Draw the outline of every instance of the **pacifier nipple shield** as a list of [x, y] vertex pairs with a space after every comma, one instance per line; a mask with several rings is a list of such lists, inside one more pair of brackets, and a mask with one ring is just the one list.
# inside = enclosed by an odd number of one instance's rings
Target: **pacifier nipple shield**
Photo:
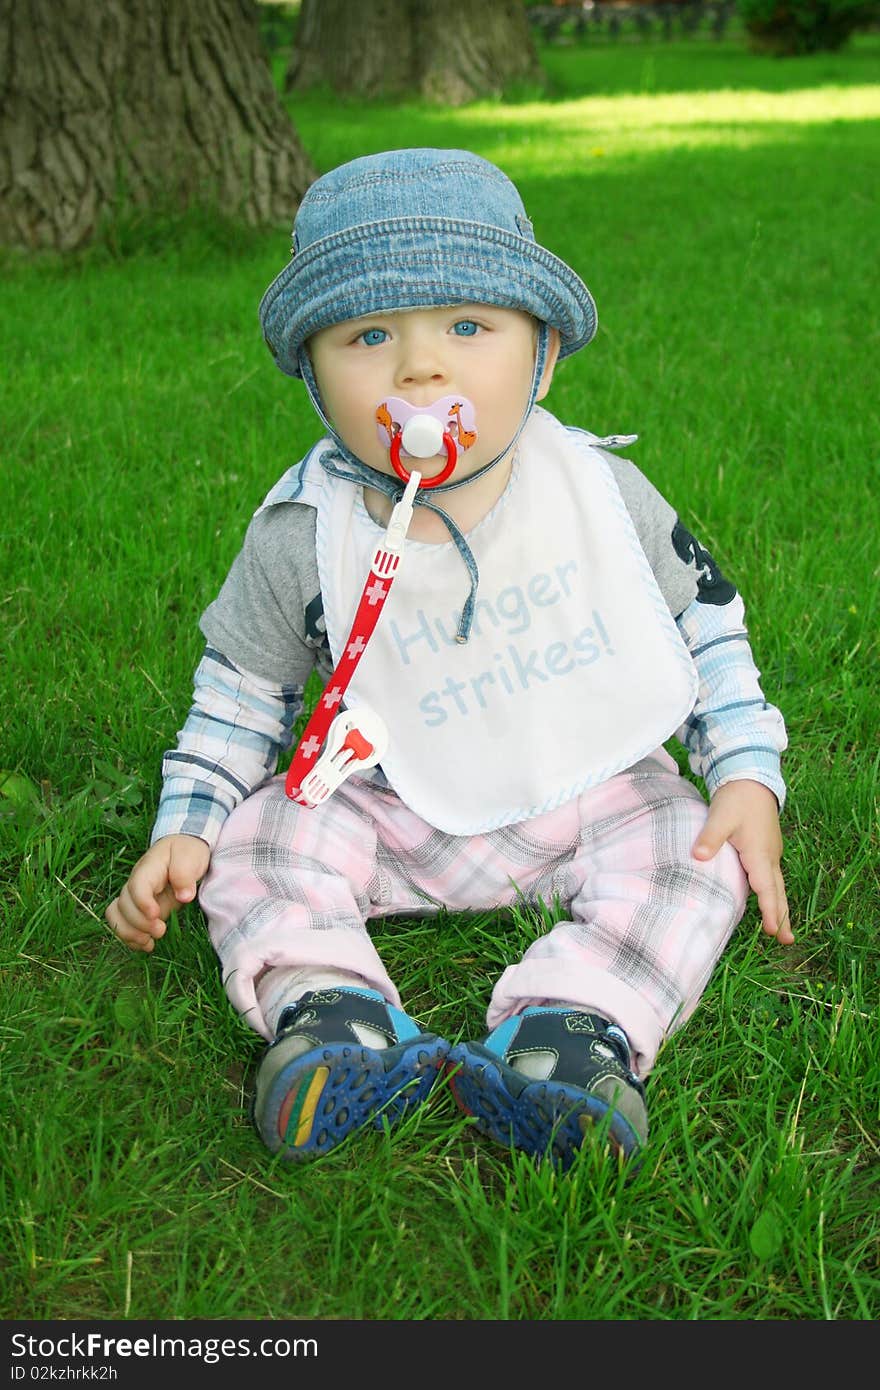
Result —
[[450, 476], [456, 465], [459, 450], [467, 450], [476, 442], [475, 409], [466, 397], [449, 395], [425, 406], [414, 406], [400, 398], [390, 397], [378, 404], [375, 413], [379, 441], [388, 448], [392, 466], [399, 477], [406, 482], [411, 475], [401, 460], [401, 454], [420, 459], [431, 458], [445, 450], [447, 463], [435, 477], [422, 478], [420, 486], [427, 489], [438, 486]]

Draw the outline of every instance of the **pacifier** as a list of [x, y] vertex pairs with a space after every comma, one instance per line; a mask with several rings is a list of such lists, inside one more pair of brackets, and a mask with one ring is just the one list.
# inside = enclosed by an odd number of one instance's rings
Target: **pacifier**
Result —
[[445, 450], [447, 462], [436, 476], [421, 480], [419, 486], [426, 489], [438, 486], [450, 476], [456, 465], [459, 450], [466, 451], [476, 442], [475, 407], [465, 396], [448, 395], [425, 406], [414, 406], [400, 398], [388, 397], [376, 406], [375, 416], [379, 441], [389, 449], [390, 460], [397, 475], [405, 482], [409, 481], [410, 473], [401, 461], [401, 453], [413, 458], [424, 459], [433, 457]]

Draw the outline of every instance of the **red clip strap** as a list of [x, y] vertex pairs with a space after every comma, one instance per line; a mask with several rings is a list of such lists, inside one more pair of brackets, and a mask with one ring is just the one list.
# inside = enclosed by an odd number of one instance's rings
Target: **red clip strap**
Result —
[[289, 798], [300, 801], [300, 786], [317, 759], [358, 662], [374, 630], [394, 578], [396, 562], [386, 576], [380, 578], [371, 570], [367, 578], [345, 648], [331, 679], [316, 706], [303, 733], [286, 775], [285, 792]]

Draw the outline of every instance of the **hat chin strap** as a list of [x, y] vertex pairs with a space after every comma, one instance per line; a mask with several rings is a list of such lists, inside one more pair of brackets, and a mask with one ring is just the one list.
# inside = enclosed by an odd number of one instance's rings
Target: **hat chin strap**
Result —
[[[463, 607], [456, 640], [467, 643], [471, 630], [479, 580], [479, 574], [475, 559], [465, 538], [453, 520], [433, 499], [434, 495], [469, 485], [485, 475], [508, 455], [517, 442], [536, 402], [547, 359], [549, 344], [549, 327], [542, 321], [538, 326], [538, 339], [528, 401], [516, 431], [508, 443], [494, 458], [468, 477], [443, 483], [432, 487], [430, 497], [420, 487], [413, 496], [413, 504], [424, 506], [436, 513], [445, 524], [470, 575], [470, 592]], [[348, 467], [348, 472], [337, 465], [332, 454], [326, 453], [321, 457], [322, 466], [333, 475], [370, 487], [386, 495], [395, 503], [403, 496], [404, 486], [400, 478], [384, 473], [363, 462], [345, 444], [332, 425], [324, 408], [308, 352], [303, 345], [297, 355], [298, 366], [312, 405], [335, 445], [335, 453]]]

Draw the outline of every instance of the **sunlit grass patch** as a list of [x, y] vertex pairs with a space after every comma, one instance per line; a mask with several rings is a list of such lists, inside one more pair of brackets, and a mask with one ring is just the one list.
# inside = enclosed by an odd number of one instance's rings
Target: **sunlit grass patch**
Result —
[[645, 152], [723, 146], [740, 148], [795, 139], [810, 132], [802, 129], [832, 123], [860, 122], [880, 119], [880, 85], [852, 87], [830, 85], [778, 93], [759, 91], [692, 92], [657, 95], [586, 96], [552, 104], [533, 103], [500, 109], [495, 105], [471, 106], [461, 118], [470, 130], [482, 128], [486, 133], [485, 148], [521, 168], [536, 171], [543, 168], [559, 173], [583, 160]]

